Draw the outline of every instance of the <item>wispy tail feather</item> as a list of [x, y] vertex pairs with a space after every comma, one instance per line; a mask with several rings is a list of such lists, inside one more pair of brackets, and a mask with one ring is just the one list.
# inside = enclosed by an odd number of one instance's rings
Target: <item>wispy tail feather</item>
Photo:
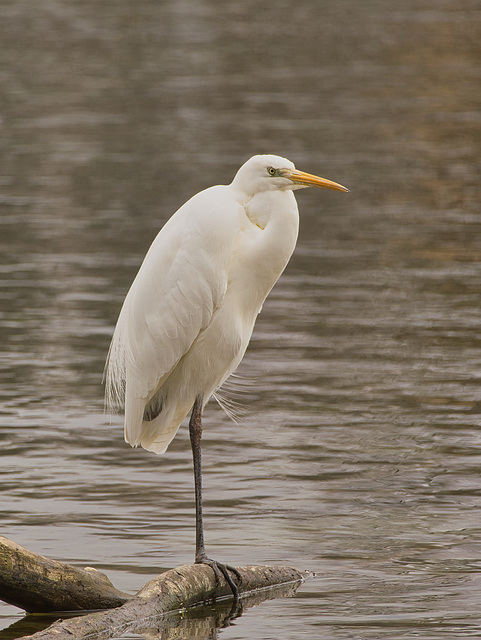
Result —
[[105, 398], [104, 403], [105, 411], [109, 413], [118, 413], [124, 406], [126, 387], [126, 376], [125, 351], [121, 348], [119, 339], [118, 330], [116, 329], [110, 345], [106, 362], [103, 374], [103, 381], [105, 385]]

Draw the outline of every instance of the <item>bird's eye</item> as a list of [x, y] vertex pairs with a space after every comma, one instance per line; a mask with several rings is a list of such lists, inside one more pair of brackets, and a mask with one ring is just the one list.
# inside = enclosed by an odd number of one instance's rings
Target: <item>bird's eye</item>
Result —
[[273, 176], [277, 174], [276, 169], [272, 167], [268, 167], [267, 170], [268, 174], [271, 176]]

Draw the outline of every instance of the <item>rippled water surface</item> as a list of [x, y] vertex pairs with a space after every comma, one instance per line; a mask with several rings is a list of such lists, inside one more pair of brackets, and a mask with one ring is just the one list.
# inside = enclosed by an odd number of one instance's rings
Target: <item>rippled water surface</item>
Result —
[[[284, 564], [318, 572], [293, 595], [248, 609], [232, 626], [215, 632], [212, 615], [158, 638], [220, 637], [226, 640], [377, 639], [481, 637], [481, 475], [481, 312], [480, 124], [480, 5], [472, 0], [322, 1], [260, 3], [249, 0], [135, 0], [18, 0], [0, 3], [0, 250], [1, 533], [36, 552], [81, 566], [90, 565], [105, 571], [118, 588], [133, 592], [161, 571], [194, 559], [193, 484], [188, 436], [184, 426], [163, 458], [126, 446], [123, 441], [120, 417], [104, 416], [101, 380], [104, 360], [121, 302], [154, 235], [174, 210], [195, 192], [212, 184], [229, 182], [240, 164], [253, 153], [272, 152], [287, 156], [300, 168], [346, 184], [351, 194], [314, 190], [298, 193], [302, 227], [295, 256], [265, 304], [235, 385], [227, 390], [247, 411], [236, 425], [212, 403], [206, 412], [204, 458], [207, 550], [233, 564]], [[0, 625], [6, 629], [24, 616], [17, 608], [0, 605]], [[23, 635], [11, 628], [0, 639]]]

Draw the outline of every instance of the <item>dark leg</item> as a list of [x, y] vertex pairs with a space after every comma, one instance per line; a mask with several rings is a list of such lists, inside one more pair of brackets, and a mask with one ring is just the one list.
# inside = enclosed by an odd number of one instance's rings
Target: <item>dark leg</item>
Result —
[[223, 574], [231, 589], [234, 597], [234, 601], [238, 600], [239, 596], [237, 587], [230, 576], [229, 571], [233, 572], [240, 581], [241, 579], [239, 572], [234, 568], [215, 561], [208, 558], [205, 551], [203, 528], [202, 503], [202, 482], [201, 449], [202, 425], [201, 417], [202, 411], [202, 398], [198, 397], [194, 403], [189, 426], [190, 437], [193, 456], [194, 470], [195, 494], [196, 522], [196, 546], [195, 563], [209, 564], [214, 571], [217, 579]]

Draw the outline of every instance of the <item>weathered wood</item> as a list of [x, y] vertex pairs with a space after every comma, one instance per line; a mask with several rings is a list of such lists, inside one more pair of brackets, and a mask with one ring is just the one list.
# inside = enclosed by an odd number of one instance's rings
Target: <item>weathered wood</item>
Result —
[[[54, 639], [58, 640], [91, 638], [101, 634], [102, 638], [108, 638], [132, 628], [154, 625], [160, 628], [169, 623], [159, 619], [173, 613], [214, 601], [232, 599], [232, 593], [223, 576], [217, 584], [212, 568], [202, 564], [182, 566], [165, 572], [149, 582], [134, 596], [118, 591], [105, 575], [91, 568], [79, 569], [34, 553], [0, 535], [0, 599], [31, 612], [70, 612], [103, 609], [94, 613], [56, 621], [46, 629], [27, 637], [37, 640]], [[242, 599], [276, 587], [300, 584], [306, 575], [295, 569], [286, 567], [249, 566], [238, 568], [242, 579], [233, 578], [236, 582]], [[284, 595], [278, 591], [271, 591], [277, 595]]]
[[[60, 620], [44, 630], [29, 636], [29, 640], [77, 640], [100, 637], [104, 639], [141, 627], [163, 626], [156, 621], [161, 616], [201, 604], [212, 599], [215, 593], [217, 599], [232, 598], [231, 590], [223, 578], [217, 587], [212, 569], [205, 565], [186, 565], [165, 572], [145, 585], [138, 594], [120, 607], [106, 611], [93, 613], [71, 619]], [[241, 598], [275, 586], [300, 584], [306, 575], [289, 567], [248, 566], [238, 568], [243, 580], [238, 586]]]
[[104, 574], [92, 568], [82, 569], [44, 557], [31, 551], [0, 535], [0, 599], [29, 612], [74, 611], [98, 609], [108, 609], [120, 606], [132, 596], [116, 589]]

